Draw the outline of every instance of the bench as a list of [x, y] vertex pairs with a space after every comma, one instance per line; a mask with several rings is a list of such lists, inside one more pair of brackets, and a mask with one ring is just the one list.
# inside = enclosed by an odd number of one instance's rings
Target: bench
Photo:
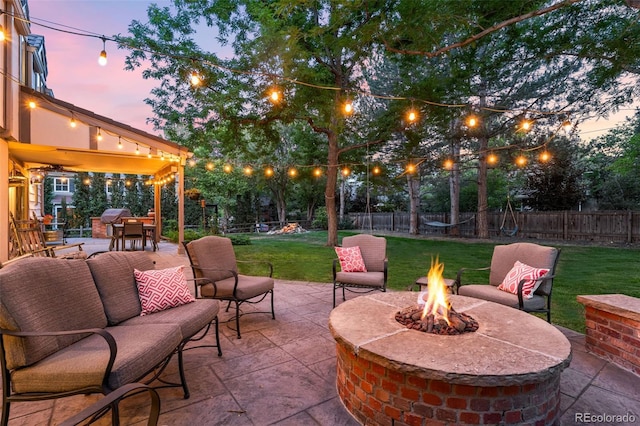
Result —
[[[50, 257], [73, 258], [86, 258], [86, 254], [81, 247], [85, 243], [64, 244], [65, 239], [62, 237], [63, 245], [53, 245], [47, 244], [47, 239], [42, 229], [42, 225], [35, 217], [31, 219], [22, 221], [16, 220], [10, 212], [10, 236], [9, 234], [10, 257], [15, 257], [30, 254], [35, 256]], [[65, 232], [63, 231], [54, 231], [57, 232]]]
[[172, 358], [177, 354], [180, 383], [172, 383], [160, 378], [162, 385], [183, 387], [184, 398], [190, 397], [183, 366], [183, 351], [189, 342], [202, 339], [211, 325], [215, 326], [217, 349], [220, 357], [218, 322], [219, 301], [211, 299], [199, 299], [182, 305], [144, 315], [133, 270], [145, 271], [154, 270], [154, 263], [145, 252], [108, 252], [87, 260], [43, 257], [28, 257], [0, 268], [0, 360], [3, 394], [1, 426], [7, 426], [11, 402], [44, 400], [79, 394], [101, 393], [107, 395], [125, 385], [143, 380], [146, 384], [158, 379]]

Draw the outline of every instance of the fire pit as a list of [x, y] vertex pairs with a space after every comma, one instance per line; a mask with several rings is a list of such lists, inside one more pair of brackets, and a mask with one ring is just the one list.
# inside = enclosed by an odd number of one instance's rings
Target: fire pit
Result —
[[329, 326], [337, 344], [337, 385], [338, 393], [347, 410], [361, 423], [369, 425], [386, 425], [398, 422], [414, 425], [426, 425], [432, 419], [443, 425], [476, 424], [553, 424], [558, 418], [560, 399], [559, 374], [570, 362], [571, 351], [569, 342], [559, 330], [533, 315], [502, 305], [462, 296], [450, 295], [449, 302], [456, 311], [474, 317], [479, 325], [476, 331], [452, 336], [427, 333], [407, 328], [395, 319], [397, 312], [416, 304], [416, 292], [389, 292], [362, 296], [343, 303], [331, 312]]

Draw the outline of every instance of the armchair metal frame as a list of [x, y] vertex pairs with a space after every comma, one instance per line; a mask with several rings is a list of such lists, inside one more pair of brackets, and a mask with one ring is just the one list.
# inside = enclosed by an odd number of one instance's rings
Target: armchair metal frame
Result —
[[[241, 305], [245, 303], [250, 304], [256, 304], [262, 302], [270, 293], [271, 316], [275, 321], [274, 296], [273, 286], [267, 291], [261, 292], [245, 298], [239, 296], [237, 291], [241, 288], [244, 280], [256, 277], [240, 274], [236, 269], [211, 268], [202, 266], [202, 259], [198, 259], [194, 252], [194, 248], [192, 244], [205, 239], [209, 239], [230, 240], [226, 237], [208, 236], [194, 241], [188, 242], [184, 241], [183, 245], [189, 259], [194, 278], [196, 297], [212, 298], [228, 302], [225, 312], [229, 311], [232, 301], [235, 305], [235, 322], [237, 338], [241, 339], [240, 324], [240, 317], [246, 313], [241, 313]], [[233, 277], [233, 287], [230, 293], [222, 294], [218, 287], [221, 280], [217, 281], [210, 278], [204, 277], [208, 274], [223, 274], [223, 276]], [[231, 247], [231, 254], [233, 254], [233, 260], [236, 265], [240, 263], [249, 264], [261, 263], [266, 265], [269, 271], [268, 278], [272, 278], [273, 274], [273, 265], [267, 261], [242, 261], [235, 259], [235, 255], [229, 241], [227, 246]], [[202, 287], [211, 284], [214, 294], [202, 296]], [[206, 253], [215, 257], [217, 253]], [[266, 313], [264, 312], [254, 312], [257, 313]]]
[[[383, 272], [383, 281], [381, 285], [377, 284], [369, 284], [360, 279], [356, 280], [348, 280], [343, 277], [342, 279], [338, 277], [338, 271], [339, 259], [333, 259], [332, 271], [333, 279], [333, 307], [336, 308], [336, 291], [341, 288], [343, 301], [347, 300], [345, 290], [354, 293], [367, 293], [378, 290], [382, 292], [386, 292], [386, 288], [388, 276], [388, 260], [386, 254], [381, 268], [370, 268], [371, 262], [368, 266], [367, 245], [373, 244], [380, 239], [384, 240], [385, 245], [384, 249], [386, 253], [386, 240], [382, 237], [377, 237], [366, 234], [357, 235], [343, 238], [343, 247], [350, 247], [359, 245], [367, 270], [373, 272]], [[367, 274], [358, 272], [352, 274]], [[359, 244], [364, 243], [364, 245]]]
[[[552, 264], [549, 268], [549, 272], [535, 281], [541, 283], [535, 293], [538, 296], [544, 297], [546, 299], [544, 308], [535, 309], [527, 307], [525, 301], [523, 294], [523, 287], [526, 281], [524, 279], [519, 282], [517, 289], [518, 309], [531, 313], [541, 313], [546, 314], [546, 318], [547, 322], [551, 323], [551, 305], [553, 285], [553, 280], [556, 276], [555, 272], [561, 252], [560, 248], [554, 248], [556, 254]], [[454, 293], [459, 295], [460, 288], [464, 286], [462, 278], [464, 273], [470, 271], [492, 271], [491, 266], [479, 268], [463, 268], [459, 269], [453, 286]], [[545, 288], [545, 283], [549, 283], [548, 290], [544, 291], [539, 289]], [[527, 263], [527, 258], [517, 259], [524, 263]], [[535, 244], [529, 243], [513, 243], [516, 244]]]

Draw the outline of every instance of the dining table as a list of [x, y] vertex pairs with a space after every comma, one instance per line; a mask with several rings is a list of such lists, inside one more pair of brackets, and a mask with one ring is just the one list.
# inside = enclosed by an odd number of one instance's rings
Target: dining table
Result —
[[[146, 247], [146, 243], [149, 239], [152, 245], [153, 251], [157, 251], [156, 225], [154, 224], [143, 223], [144, 236], [143, 241], [143, 251]], [[115, 223], [111, 225], [113, 230], [109, 247], [109, 251], [116, 250], [116, 251], [120, 250], [120, 245], [121, 235], [124, 227], [124, 223]], [[124, 247], [121, 248], [124, 250]]]

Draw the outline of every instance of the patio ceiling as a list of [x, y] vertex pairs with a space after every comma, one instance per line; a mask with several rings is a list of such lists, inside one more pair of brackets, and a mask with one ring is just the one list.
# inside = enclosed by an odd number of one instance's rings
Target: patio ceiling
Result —
[[[59, 171], [137, 174], [142, 175], [162, 175], [177, 169], [178, 164], [184, 164], [190, 154], [187, 148], [162, 138], [46, 95], [25, 87], [21, 87], [21, 124], [20, 141], [9, 142], [9, 152], [11, 157], [27, 169], [54, 168]], [[77, 121], [78, 126], [74, 130], [68, 125], [71, 119]], [[100, 143], [96, 138], [96, 130], [105, 136]], [[37, 104], [37, 109], [32, 109], [27, 106], [31, 100]], [[115, 143], [124, 140], [124, 149]]]

